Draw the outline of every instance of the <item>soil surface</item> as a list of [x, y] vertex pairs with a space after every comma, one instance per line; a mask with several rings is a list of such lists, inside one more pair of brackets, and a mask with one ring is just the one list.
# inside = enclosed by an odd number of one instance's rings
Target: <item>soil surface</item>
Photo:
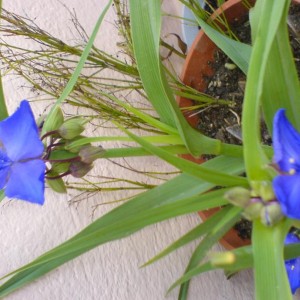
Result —
[[[241, 136], [240, 125], [244, 93], [246, 78], [245, 74], [235, 66], [235, 65], [222, 51], [218, 51], [215, 56], [215, 60], [212, 64], [215, 73], [213, 77], [207, 79], [208, 87], [205, 93], [210, 95], [218, 99], [224, 99], [230, 101], [231, 105], [225, 105], [211, 106], [198, 112], [199, 118], [198, 129], [206, 135], [222, 140], [224, 142], [234, 144], [241, 144]], [[298, 72], [300, 75], [300, 5], [291, 5], [288, 21], [291, 44]], [[251, 38], [250, 25], [248, 20], [242, 24], [234, 24], [230, 27], [240, 41], [251, 45]], [[244, 239], [250, 239], [252, 223], [246, 220], [241, 220], [234, 228], [239, 231], [239, 236]], [[270, 134], [268, 132], [265, 125], [262, 120], [261, 126], [262, 142], [269, 145], [272, 143]], [[212, 156], [207, 156], [208, 160]]]

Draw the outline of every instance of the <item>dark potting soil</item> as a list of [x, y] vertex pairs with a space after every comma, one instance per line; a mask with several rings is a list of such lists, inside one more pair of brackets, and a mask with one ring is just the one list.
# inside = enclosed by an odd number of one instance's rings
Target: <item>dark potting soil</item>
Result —
[[[209, 62], [215, 71], [214, 77], [207, 78], [208, 87], [205, 93], [210, 95], [218, 99], [224, 99], [230, 101], [231, 105], [223, 105], [211, 106], [198, 112], [199, 118], [198, 129], [205, 134], [211, 137], [219, 139], [224, 142], [234, 144], [241, 144], [241, 134], [240, 127], [242, 108], [246, 78], [245, 74], [235, 66], [233, 62], [221, 51], [217, 51], [214, 62]], [[300, 5], [291, 5], [288, 20], [291, 44], [298, 73], [300, 75]], [[242, 24], [233, 24], [231, 28], [240, 41], [249, 44], [251, 43], [251, 38], [250, 25], [248, 19]], [[242, 219], [233, 227], [238, 231], [238, 235], [243, 239], [251, 239], [252, 222]], [[262, 143], [271, 145], [271, 137], [265, 125], [262, 120], [261, 127]], [[207, 156], [208, 160], [212, 156]]]

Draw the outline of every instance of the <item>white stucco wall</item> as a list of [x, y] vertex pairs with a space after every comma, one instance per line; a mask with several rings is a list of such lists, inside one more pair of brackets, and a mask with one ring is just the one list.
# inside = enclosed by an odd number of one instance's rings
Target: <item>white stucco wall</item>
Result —
[[[35, 282], [6, 298], [10, 300], [65, 300], [69, 299], [134, 300], [157, 300], [164, 299], [166, 289], [180, 276], [184, 270], [194, 245], [183, 248], [150, 267], [140, 269], [139, 266], [180, 236], [200, 222], [198, 216], [193, 214], [150, 227], [126, 239], [97, 248], [52, 272]], [[92, 221], [93, 204], [110, 199], [109, 195], [98, 195], [83, 201], [78, 205], [70, 202], [74, 193], [67, 195], [59, 195], [46, 190], [46, 204], [42, 207], [19, 201], [2, 201], [0, 209], [0, 276], [21, 266], [70, 237]], [[9, 10], [33, 18], [38, 25], [64, 40], [69, 40], [73, 38], [69, 16], [61, 4], [65, 4], [71, 9], [75, 9], [77, 17], [87, 32], [91, 33], [94, 24], [106, 1], [102, 0], [83, 1], [79, 0], [16, 0], [12, 1], [4, 0], [3, 6]], [[250, 300], [253, 294], [251, 273], [245, 272], [227, 281], [221, 271], [200, 276], [192, 282], [189, 299], [227, 300]], [[14, 111], [21, 99], [33, 97], [28, 89], [19, 87], [23, 84], [11, 77], [5, 77], [4, 81], [5, 93], [10, 112]], [[111, 9], [97, 38], [97, 45], [106, 51], [114, 53], [117, 36], [113, 29], [114, 14]], [[141, 163], [139, 159], [131, 162], [138, 167], [150, 168], [161, 167], [162, 163], [156, 159], [148, 158]], [[168, 19], [164, 21], [165, 32], [180, 32], [178, 21]], [[110, 174], [121, 171], [104, 162], [98, 163], [98, 169], [101, 174]], [[166, 0], [170, 11], [180, 12], [180, 7], [175, 0]], [[97, 217], [112, 207], [107, 205], [99, 208], [96, 212]], [[44, 109], [43, 105], [37, 103], [34, 107], [36, 115]], [[177, 289], [168, 295], [165, 299], [177, 299]], [[130, 172], [129, 176], [138, 176]]]

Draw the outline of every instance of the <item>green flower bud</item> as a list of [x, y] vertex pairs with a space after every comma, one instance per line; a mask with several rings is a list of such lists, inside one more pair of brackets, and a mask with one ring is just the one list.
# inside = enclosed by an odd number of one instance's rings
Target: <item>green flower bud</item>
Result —
[[275, 196], [273, 191], [272, 184], [270, 181], [253, 181], [252, 180], [251, 185], [253, 189], [253, 194], [254, 194], [260, 197], [265, 201], [269, 201], [274, 200]]
[[210, 261], [213, 266], [220, 267], [224, 267], [232, 264], [236, 261], [236, 257], [234, 253], [227, 251], [228, 252], [217, 253], [213, 253], [211, 256]]
[[268, 205], [265, 205], [261, 211], [261, 222], [267, 226], [272, 226], [279, 222], [283, 217], [283, 216], [280, 205], [278, 202], [271, 202], [273, 203], [268, 203]]
[[264, 206], [262, 201], [260, 199], [254, 198], [256, 199], [251, 199], [251, 201], [249, 205], [247, 206], [243, 212], [243, 216], [247, 219], [251, 221], [252, 220], [256, 219], [261, 216], [261, 212]]
[[244, 188], [240, 187], [234, 187], [225, 193], [224, 196], [229, 202], [237, 206], [242, 207], [246, 207], [248, 204], [250, 200], [250, 191]]
[[97, 159], [103, 157], [105, 151], [101, 146], [95, 147], [97, 146], [86, 145], [88, 146], [83, 146], [80, 150], [78, 154], [80, 157], [82, 162], [89, 164], [96, 160]]
[[75, 117], [67, 120], [59, 127], [58, 132], [61, 137], [65, 139], [72, 139], [80, 135], [84, 130], [84, 125], [85, 125], [87, 121], [79, 117]]
[[260, 187], [260, 194], [261, 198], [265, 201], [269, 201], [274, 200], [275, 197], [272, 185], [273, 184], [269, 181], [263, 181]]
[[63, 123], [64, 123], [64, 119], [63, 114], [59, 106], [55, 107], [53, 111], [49, 116], [46, 121], [43, 128], [46, 133], [52, 131], [58, 130]]
[[80, 161], [76, 161], [71, 163], [70, 166], [69, 171], [70, 169], [70, 174], [74, 177], [79, 178], [83, 177], [93, 168], [93, 164], [88, 164]]

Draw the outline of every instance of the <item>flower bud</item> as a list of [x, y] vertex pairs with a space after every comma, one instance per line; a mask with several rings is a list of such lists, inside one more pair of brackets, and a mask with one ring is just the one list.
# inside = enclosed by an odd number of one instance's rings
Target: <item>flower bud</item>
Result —
[[265, 201], [269, 201], [274, 200], [275, 197], [272, 185], [273, 184], [269, 181], [263, 181], [260, 187], [260, 194], [261, 198]]
[[266, 205], [265, 205], [261, 211], [261, 222], [267, 226], [272, 226], [280, 221], [283, 217], [283, 216], [280, 205], [278, 202], [273, 202]]
[[261, 212], [264, 206], [261, 200], [262, 199], [255, 198], [253, 199], [251, 199], [250, 203], [245, 209], [243, 212], [243, 216], [248, 220], [253, 220], [261, 216]]
[[227, 266], [232, 264], [236, 261], [236, 257], [234, 253], [227, 251], [228, 252], [216, 253], [212, 254], [210, 260], [211, 264], [216, 267], [222, 267]]
[[82, 162], [89, 164], [96, 160], [97, 159], [103, 157], [105, 150], [100, 146], [97, 147], [95, 146], [88, 145], [81, 148], [78, 154], [80, 157]]
[[93, 164], [89, 164], [79, 161], [75, 161], [70, 164], [70, 168], [69, 169], [72, 176], [78, 178], [84, 177], [93, 167]]
[[224, 196], [229, 202], [237, 206], [242, 207], [246, 207], [248, 204], [250, 200], [250, 191], [244, 188], [240, 187], [234, 187], [225, 193]]
[[63, 113], [62, 112], [60, 108], [59, 106], [55, 107], [53, 111], [49, 116], [44, 124], [44, 129], [43, 127], [44, 132], [48, 132], [58, 130], [62, 125], [64, 121]]
[[264, 201], [269, 201], [274, 200], [275, 197], [274, 194], [271, 181], [253, 181], [252, 180], [251, 185], [253, 189], [253, 193], [258, 196], [260, 196], [263, 200]]
[[75, 117], [67, 120], [59, 127], [58, 132], [61, 137], [65, 139], [72, 139], [80, 135], [84, 130], [84, 125], [86, 122], [87, 121], [79, 117]]

